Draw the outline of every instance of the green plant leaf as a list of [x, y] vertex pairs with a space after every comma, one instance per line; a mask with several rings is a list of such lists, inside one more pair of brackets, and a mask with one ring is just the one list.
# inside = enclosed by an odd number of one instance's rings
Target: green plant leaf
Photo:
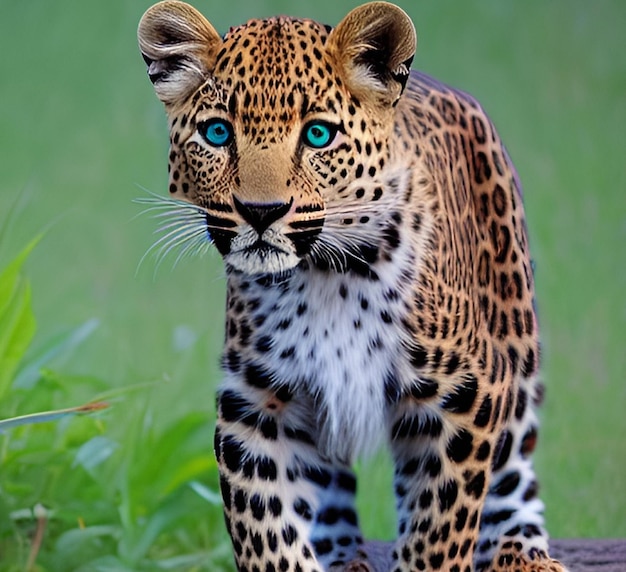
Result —
[[31, 292], [29, 283], [21, 274], [22, 265], [38, 241], [39, 237], [30, 243], [22, 251], [3, 271], [0, 275], [0, 401], [10, 387], [14, 374], [26, 351], [35, 333], [36, 324], [31, 306]]
[[161, 492], [162, 497], [168, 495], [182, 485], [193, 479], [205, 474], [216, 465], [213, 455], [207, 451], [206, 454], [197, 455], [191, 458], [182, 461], [175, 471], [171, 476]]
[[23, 264], [39, 241], [41, 237], [36, 237], [8, 264], [0, 274], [0, 317], [4, 314], [19, 280]]
[[94, 468], [111, 456], [118, 446], [116, 442], [104, 436], [95, 436], [80, 447], [74, 460], [73, 467], [79, 465], [83, 467], [87, 472], [91, 472]]
[[0, 420], [0, 433], [19, 426], [52, 421], [56, 421], [65, 417], [78, 413], [89, 413], [103, 409], [108, 407], [108, 404], [101, 402], [97, 402], [76, 407], [51, 411], [36, 413]]
[[13, 387], [21, 389], [29, 389], [33, 387], [39, 378], [41, 370], [49, 364], [52, 360], [56, 358], [69, 356], [76, 349], [100, 326], [100, 320], [93, 318], [62, 335], [51, 340], [37, 351], [35, 355], [30, 356], [30, 351], [29, 354], [28, 363], [17, 374], [13, 383]]
[[203, 484], [197, 481], [190, 481], [189, 485], [199, 496], [205, 500], [210, 504], [216, 506], [222, 506], [222, 498], [220, 494], [212, 490]]

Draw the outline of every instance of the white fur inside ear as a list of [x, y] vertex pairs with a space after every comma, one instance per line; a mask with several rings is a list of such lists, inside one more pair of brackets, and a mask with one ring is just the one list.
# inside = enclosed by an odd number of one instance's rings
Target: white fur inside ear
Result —
[[386, 91], [386, 87], [374, 74], [370, 66], [359, 64], [353, 67], [350, 73], [352, 81], [364, 88], [383, 93]]
[[193, 7], [182, 2], [165, 1], [157, 4], [148, 9], [140, 21], [138, 31], [139, 47], [148, 66], [148, 73], [159, 98], [167, 105], [184, 100], [208, 78], [212, 71], [216, 55], [220, 48], [222, 40], [211, 24]]
[[173, 71], [167, 69], [167, 65], [160, 61], [155, 61], [150, 64], [148, 68], [148, 75], [153, 79], [155, 91], [160, 100], [167, 104], [172, 103], [183, 98], [189, 93], [199, 86], [205, 79], [207, 71], [192, 60], [187, 60], [177, 69]]

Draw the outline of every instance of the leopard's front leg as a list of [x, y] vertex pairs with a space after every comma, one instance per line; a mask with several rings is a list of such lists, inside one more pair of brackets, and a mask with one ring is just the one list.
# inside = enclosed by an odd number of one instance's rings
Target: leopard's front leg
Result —
[[231, 537], [238, 569], [242, 570], [324, 572], [335, 566], [340, 567], [354, 558], [362, 541], [354, 506], [356, 480], [349, 468], [330, 463], [319, 455], [316, 445], [317, 437], [313, 399], [288, 388], [272, 386], [269, 376], [257, 367], [247, 366], [241, 377], [227, 379], [218, 395], [218, 419], [215, 440], [215, 449], [219, 464], [225, 519]]
[[481, 511], [489, 481], [491, 464], [497, 434], [505, 416], [505, 404], [499, 399], [497, 408], [488, 388], [483, 388], [475, 376], [467, 374], [455, 380], [418, 379], [408, 393], [395, 405], [391, 430], [391, 441], [395, 464], [395, 486], [399, 523], [399, 532], [393, 554], [393, 572], [404, 572], [420, 570], [472, 571], [474, 551], [478, 540]]

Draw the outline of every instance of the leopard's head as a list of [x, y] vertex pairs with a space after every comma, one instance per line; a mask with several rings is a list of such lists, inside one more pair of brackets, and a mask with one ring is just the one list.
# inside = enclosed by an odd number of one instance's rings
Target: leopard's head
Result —
[[388, 165], [394, 108], [406, 84], [416, 44], [414, 26], [402, 9], [385, 2], [373, 2], [352, 10], [334, 30], [313, 21], [282, 17], [252, 21], [232, 29], [222, 38], [199, 12], [183, 2], [164, 1], [148, 9], [138, 27], [139, 44], [157, 95], [165, 105], [170, 128], [169, 187], [171, 197], [191, 204], [197, 214], [194, 229], [184, 230], [189, 236], [208, 235], [223, 256], [228, 269], [252, 275], [286, 273], [303, 264], [342, 271], [366, 266], [377, 258], [389, 213], [385, 211], [385, 194], [400, 186]]

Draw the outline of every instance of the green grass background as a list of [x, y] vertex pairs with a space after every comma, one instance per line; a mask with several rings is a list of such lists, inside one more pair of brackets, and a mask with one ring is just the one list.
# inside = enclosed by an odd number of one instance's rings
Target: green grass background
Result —
[[[219, 377], [217, 363], [222, 334], [224, 283], [218, 254], [180, 263], [173, 271], [169, 260], [156, 272], [153, 258], [136, 267], [153, 239], [154, 220], [133, 217], [142, 209], [131, 201], [146, 189], [166, 195], [166, 131], [164, 114], [148, 80], [135, 40], [136, 24], [150, 2], [111, 0], [99, 2], [0, 1], [0, 219], [17, 204], [11, 225], [0, 244], [0, 260], [5, 262], [36, 233], [47, 231], [28, 262], [38, 326], [35, 346], [96, 316], [101, 326], [69, 361], [51, 364], [60, 373], [68, 407], [89, 394], [91, 376], [102, 380], [99, 389], [154, 382], [150, 387], [123, 395], [106, 415], [107, 432], [122, 440], [134, 423], [149, 424], [151, 433], [161, 437], [172, 424], [193, 415], [212, 420], [214, 387]], [[626, 3], [621, 0], [481, 1], [398, 1], [412, 17], [418, 31], [418, 50], [414, 66], [475, 95], [490, 113], [509, 149], [522, 179], [534, 258], [544, 350], [543, 371], [548, 390], [537, 462], [552, 536], [626, 537], [626, 39]], [[197, 5], [221, 32], [249, 18], [281, 13], [310, 17], [334, 24], [358, 1], [196, 1]], [[362, 468], [361, 503], [366, 532], [383, 538], [392, 535], [393, 514], [388, 470], [377, 461]], [[143, 478], [149, 480], [176, 457], [176, 447], [160, 450], [156, 439], [142, 442], [142, 459], [157, 459]], [[61, 512], [64, 507], [57, 498], [42, 498]], [[201, 431], [210, 454], [210, 430]], [[206, 532], [203, 542], [211, 544], [213, 530]]]

